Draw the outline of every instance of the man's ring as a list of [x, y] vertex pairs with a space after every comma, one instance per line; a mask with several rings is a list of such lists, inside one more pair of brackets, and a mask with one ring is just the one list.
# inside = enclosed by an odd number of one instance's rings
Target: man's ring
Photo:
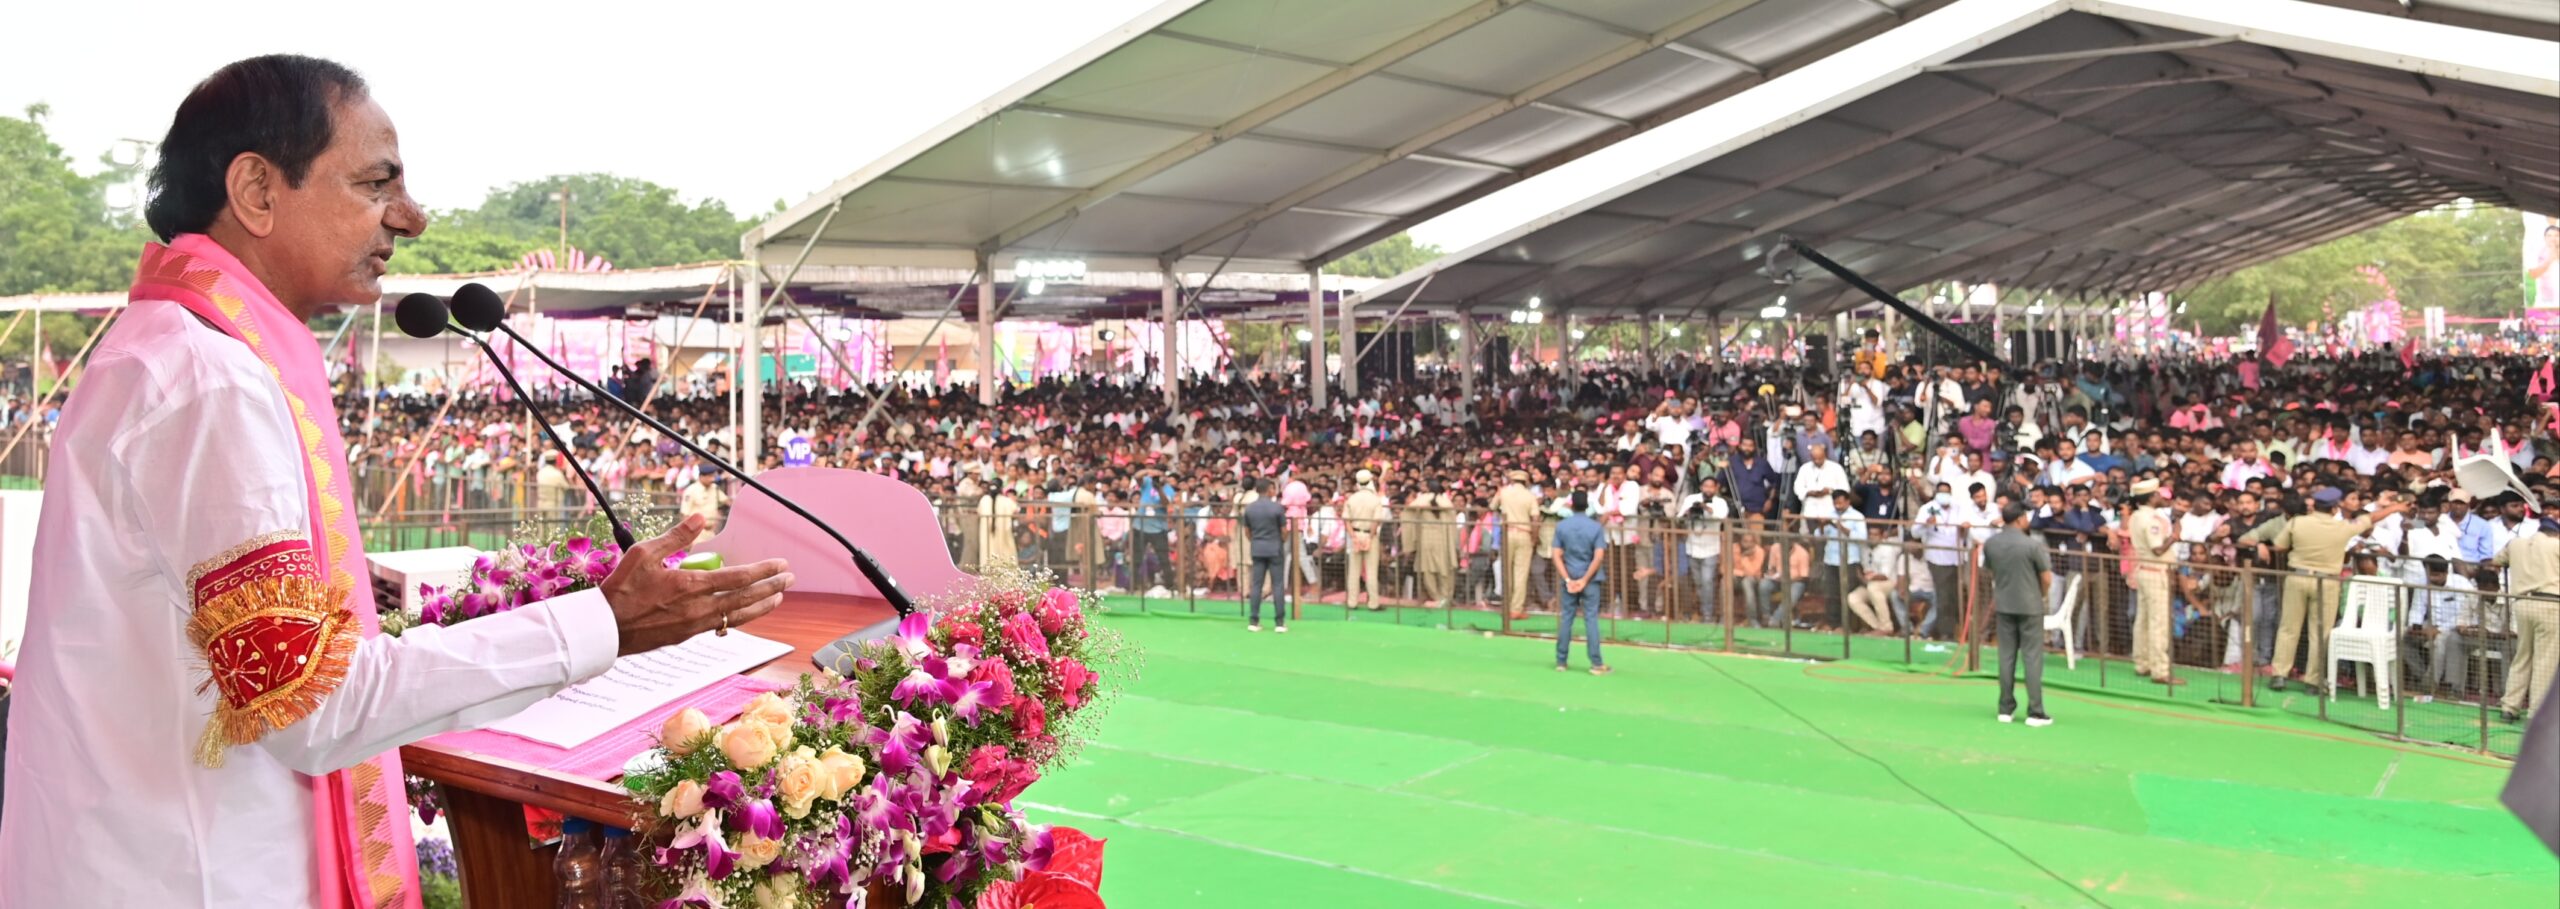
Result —
[[722, 614], [720, 627], [716, 630], [716, 636], [725, 636], [729, 632], [730, 622], [730, 612], [725, 609]]

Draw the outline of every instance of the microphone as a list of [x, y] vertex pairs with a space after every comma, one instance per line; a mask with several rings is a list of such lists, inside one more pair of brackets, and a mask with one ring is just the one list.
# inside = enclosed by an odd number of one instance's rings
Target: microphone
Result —
[[[505, 300], [480, 283], [468, 283], [455, 291], [450, 312], [454, 322], [474, 331], [498, 331], [516, 340], [521, 348], [612, 407], [639, 420], [717, 468], [768, 497], [829, 536], [847, 552], [859, 572], [903, 618], [916, 611], [913, 601], [871, 555], [794, 501], [776, 492], [733, 464], [710, 453], [687, 437], [547, 356], [537, 345], [530, 344], [505, 323]], [[849, 636], [847, 640], [881, 631], [875, 628]]]
[[[481, 337], [467, 333], [462, 335], [479, 346], [533, 416], [553, 446], [572, 468], [611, 525], [617, 545], [626, 550], [635, 545], [636, 539], [587, 470], [559, 435], [535, 399], [524, 390], [510, 370]], [[435, 337], [447, 328], [448, 306], [426, 292], [406, 295], [396, 306], [395, 323], [404, 334], [422, 339]], [[499, 307], [503, 319], [502, 301]]]

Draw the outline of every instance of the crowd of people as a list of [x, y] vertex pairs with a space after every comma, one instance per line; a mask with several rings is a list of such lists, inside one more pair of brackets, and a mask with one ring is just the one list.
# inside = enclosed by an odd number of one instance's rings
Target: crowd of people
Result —
[[[2242, 570], [2376, 573], [2438, 590], [2473, 590], [2410, 612], [2411, 665], [2437, 683], [2458, 684], [2462, 659], [2509, 624], [2519, 651], [2534, 650], [2531, 619], [2488, 620], [2482, 596], [2504, 589], [2537, 612], [2555, 587], [2550, 567], [2499, 565], [2510, 541], [2540, 532], [2532, 512], [2553, 504], [2555, 442], [2535, 379], [2545, 360], [2528, 353], [2404, 360], [2391, 354], [2298, 357], [2283, 365], [2137, 357], [2041, 365], [2024, 374], [1885, 355], [1872, 339], [1832, 376], [1813, 376], [1791, 364], [1681, 364], [1655, 371], [1610, 367], [1487, 375], [1471, 401], [1448, 373], [1375, 384], [1319, 409], [1294, 377], [1241, 375], [1186, 383], [1179, 412], [1145, 378], [1042, 380], [982, 407], [971, 388], [783, 388], [768, 398], [764, 467], [827, 465], [895, 475], [945, 503], [945, 522], [964, 565], [1079, 562], [1095, 547], [1104, 585], [1162, 595], [1180, 584], [1242, 593], [1253, 547], [1234, 515], [1259, 496], [1281, 500], [1304, 578], [1335, 577], [1348, 605], [1379, 605], [1378, 564], [1412, 579], [1408, 599], [1493, 605], [1515, 614], [1562, 599], [1554, 529], [1578, 492], [1614, 550], [1606, 601], [1634, 613], [1711, 612], [1724, 594], [1742, 623], [1955, 636], [1971, 557], [2010, 504], [2023, 505], [2065, 579], [2105, 563], [2128, 586], [2137, 668], [2174, 685], [2164, 635], [2187, 640], [2191, 626], [2219, 629], [2226, 665], [2240, 665], [2238, 616], [2254, 615], [2255, 663], [2317, 687], [2329, 681], [2318, 655], [2334, 610]], [[575, 509], [584, 497], [512, 403], [474, 392], [451, 398], [386, 400], [341, 402], [357, 472], [376, 484], [398, 482], [427, 507], [504, 503]], [[660, 495], [715, 516], [727, 496], [722, 478], [670, 441], [587, 400], [553, 403], [562, 434], [611, 495]], [[722, 457], [736, 450], [729, 399], [702, 384], [623, 392]], [[2454, 480], [2455, 462], [2485, 452], [2510, 463], [2532, 493], [2478, 501]], [[2329, 546], [2327, 518], [2354, 530]]]

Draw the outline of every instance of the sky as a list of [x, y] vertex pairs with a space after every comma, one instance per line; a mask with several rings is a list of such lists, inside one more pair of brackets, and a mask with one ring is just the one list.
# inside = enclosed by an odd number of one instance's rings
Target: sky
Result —
[[740, 0], [672, 5], [681, 15], [634, 15], [626, 5], [444, 0], [426, 5], [293, 1], [226, 4], [86, 3], [36, 0], [8, 13], [13, 35], [0, 59], [0, 109], [15, 117], [32, 102], [51, 105], [45, 127], [85, 173], [124, 138], [157, 139], [191, 85], [230, 60], [288, 51], [331, 58], [360, 71], [399, 128], [413, 194], [431, 208], [472, 207], [494, 186], [561, 173], [598, 171], [656, 181], [693, 198], [717, 198], [741, 215], [765, 213], [778, 199], [796, 203], [887, 151], [1155, 5], [1161, 0], [837, 0], [831, 3]]

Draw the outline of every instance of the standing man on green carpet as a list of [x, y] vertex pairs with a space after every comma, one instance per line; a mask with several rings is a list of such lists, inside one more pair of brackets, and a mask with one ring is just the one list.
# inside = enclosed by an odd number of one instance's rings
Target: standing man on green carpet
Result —
[[2040, 541], [2024, 532], [2032, 512], [2022, 504], [2012, 503], [2002, 513], [2002, 528], [1983, 544], [1984, 570], [1991, 576], [1998, 655], [1999, 688], [1998, 720], [2003, 723], [2012, 722], [2017, 705], [2013, 685], [2019, 659], [2023, 654], [2029, 703], [2027, 725], [2037, 728], [2053, 723], [2044, 710], [2042, 696], [2045, 606], [2053, 580], [2049, 554]]
[[1588, 492], [1574, 491], [1570, 500], [1571, 512], [1556, 526], [1553, 560], [1563, 588], [1560, 598], [1556, 670], [1568, 671], [1574, 622], [1578, 612], [1584, 624], [1588, 660], [1592, 675], [1607, 675], [1610, 670], [1602, 661], [1598, 631], [1597, 614], [1605, 571], [1600, 557], [1607, 546], [1606, 531], [1589, 513]]

